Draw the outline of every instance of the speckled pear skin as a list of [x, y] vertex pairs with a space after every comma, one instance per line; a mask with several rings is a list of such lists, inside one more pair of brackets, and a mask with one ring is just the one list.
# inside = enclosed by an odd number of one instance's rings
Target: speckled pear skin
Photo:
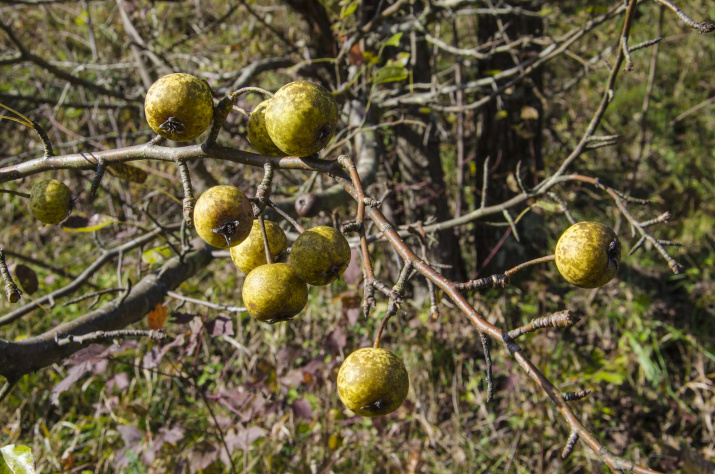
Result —
[[206, 81], [190, 74], [180, 73], [175, 73], [161, 77], [150, 87], [145, 99], [145, 112], [148, 124], [156, 133], [165, 138], [180, 142], [189, 141], [199, 137], [209, 126], [213, 116], [213, 95], [210, 87]]
[[597, 222], [579, 222], [568, 228], [561, 236], [556, 246], [555, 253], [555, 259], [558, 270], [567, 281], [582, 288], [595, 288], [603, 286], [615, 277], [620, 263], [621, 251], [621, 245], [614, 231], [607, 226]]
[[69, 214], [71, 210], [71, 191], [69, 187], [60, 181], [52, 179], [47, 179], [34, 184], [31, 189], [29, 204], [30, 211], [33, 217], [46, 224], [58, 224], [64, 220]]
[[308, 295], [308, 286], [297, 274], [292, 267], [284, 263], [275, 263], [257, 267], [249, 273], [244, 282], [242, 290], [242, 296], [244, 305], [251, 316], [260, 321], [272, 324], [289, 320], [302, 311], [307, 303]]
[[251, 230], [253, 221], [253, 211], [249, 200], [245, 194], [237, 188], [229, 185], [221, 185], [212, 187], [203, 193], [196, 202], [194, 210], [194, 227], [201, 238], [210, 245], [219, 248], [224, 248], [228, 247], [225, 237], [221, 234], [212, 232], [212, 229], [220, 228], [229, 222], [238, 221], [235, 233], [231, 237], [231, 247], [238, 245], [247, 238]]
[[286, 153], [279, 149], [272, 140], [266, 128], [265, 119], [265, 111], [270, 99], [260, 103], [253, 111], [250, 116], [248, 123], [247, 132], [248, 140], [259, 153], [264, 155], [279, 156], [285, 156]]
[[300, 235], [293, 244], [289, 255], [288, 262], [296, 271], [306, 283], [315, 286], [321, 286], [330, 284], [341, 276], [351, 261], [351, 251], [347, 241], [339, 230], [326, 226], [318, 226], [307, 230]]
[[409, 376], [401, 359], [393, 353], [385, 349], [368, 347], [357, 350], [349, 355], [342, 364], [339, 370], [337, 379], [338, 395], [345, 406], [358, 415], [369, 417], [383, 416], [396, 410], [403, 402], [407, 395], [409, 388]]
[[[254, 220], [249, 236], [244, 241], [237, 245], [230, 248], [231, 257], [234, 263], [243, 273], [248, 274], [254, 269], [259, 266], [267, 264], [263, 239], [260, 224], [258, 220]], [[265, 220], [266, 234], [271, 254], [273, 258], [274, 262], [280, 262], [284, 260], [287, 252], [287, 237], [283, 230], [275, 223], [271, 221]]]
[[312, 155], [325, 147], [333, 136], [337, 125], [338, 113], [337, 103], [331, 93], [321, 85], [306, 81], [298, 81], [287, 84], [278, 90], [267, 106], [265, 113], [265, 119], [266, 127], [271, 138], [277, 147], [290, 156], [306, 157]]

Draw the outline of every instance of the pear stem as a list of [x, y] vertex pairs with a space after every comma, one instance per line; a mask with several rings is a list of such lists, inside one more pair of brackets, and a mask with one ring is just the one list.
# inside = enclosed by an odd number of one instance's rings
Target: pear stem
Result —
[[531, 260], [518, 265], [506, 271], [505, 273], [509, 278], [515, 274], [519, 271], [530, 266], [536, 265], [542, 263], [553, 261], [555, 260], [555, 255], [550, 255]]
[[267, 264], [272, 264], [274, 263], [272, 255], [270, 250], [269, 243], [266, 230], [265, 221], [262, 213], [258, 218], [259, 223], [261, 230], [262, 237], [265, 251], [266, 260]]

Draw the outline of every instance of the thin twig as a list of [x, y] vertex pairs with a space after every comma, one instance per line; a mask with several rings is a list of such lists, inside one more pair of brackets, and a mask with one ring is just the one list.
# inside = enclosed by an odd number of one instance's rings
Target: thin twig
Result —
[[676, 7], [674, 4], [667, 0], [654, 0], [666, 6], [675, 12], [678, 17], [689, 27], [693, 29], [698, 30], [701, 34], [705, 33], [709, 33], [715, 30], [715, 24], [711, 21], [704, 21], [699, 23], [695, 21], [688, 16]]
[[518, 328], [508, 332], [508, 337], [513, 340], [527, 333], [533, 332], [539, 329], [550, 327], [562, 329], [570, 327], [577, 323], [581, 319], [569, 310], [562, 311], [556, 312], [543, 317], [533, 319], [527, 324]]
[[193, 218], [194, 208], [196, 201], [193, 192], [190, 175], [187, 164], [184, 160], [177, 160], [176, 165], [179, 171], [184, 194], [183, 205], [182, 204], [184, 221], [188, 227], [193, 227]]
[[208, 301], [187, 297], [180, 294], [172, 291], [168, 291], [166, 295], [174, 299], [204, 306], [214, 309], [235, 313], [239, 313], [246, 312], [246, 308], [226, 304], [218, 303], [213, 303]]
[[5, 284], [5, 291], [7, 300], [11, 303], [15, 303], [19, 302], [22, 296], [22, 293], [17, 286], [11, 276], [6, 263], [4, 251], [0, 247], [0, 273]]
[[78, 336], [69, 334], [70, 335], [55, 334], [55, 341], [58, 346], [62, 346], [74, 343], [81, 344], [85, 344], [110, 339], [132, 337], [146, 337], [160, 342], [167, 335], [162, 331], [148, 330], [117, 330], [115, 331], [98, 331]]
[[299, 233], [303, 233], [306, 229], [301, 225], [289, 215], [283, 211], [280, 207], [275, 205], [269, 198], [266, 202], [266, 205], [272, 209], [280, 215], [292, 225]]
[[15, 378], [11, 378], [6, 380], [0, 388], [0, 405], [4, 399], [9, 395], [12, 389], [16, 384], [19, 379]]

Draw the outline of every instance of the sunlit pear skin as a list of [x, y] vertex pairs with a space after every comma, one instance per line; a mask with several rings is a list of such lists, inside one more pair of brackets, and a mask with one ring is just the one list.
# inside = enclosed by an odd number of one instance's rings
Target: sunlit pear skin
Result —
[[210, 125], [213, 115], [213, 95], [210, 87], [206, 81], [190, 74], [180, 73], [173, 73], [160, 78], [150, 87], [145, 99], [145, 113], [148, 124], [156, 133], [165, 138], [180, 142], [193, 140], [202, 134]]
[[[233, 247], [239, 244], [249, 236], [253, 222], [253, 211], [249, 200], [245, 194], [237, 188], [229, 185], [219, 185], [211, 188], [204, 192], [195, 203], [193, 220], [196, 231], [203, 240], [210, 245], [219, 248]], [[226, 236], [231, 241], [229, 246]]]
[[265, 119], [265, 111], [270, 99], [259, 104], [253, 111], [250, 116], [248, 123], [247, 132], [248, 140], [259, 153], [264, 155], [279, 156], [285, 156], [286, 153], [279, 149], [272, 140], [266, 128]]
[[351, 260], [351, 251], [347, 241], [339, 230], [326, 226], [319, 226], [304, 231], [294, 242], [289, 255], [288, 262], [296, 271], [306, 283], [315, 286], [321, 286], [330, 284], [342, 275]]
[[243, 303], [250, 315], [260, 321], [271, 324], [289, 320], [301, 312], [307, 303], [308, 295], [308, 289], [307, 285], [290, 266], [284, 263], [274, 263], [260, 266], [251, 271], [245, 279], [242, 290]]
[[69, 187], [60, 181], [52, 179], [47, 179], [34, 184], [31, 189], [29, 204], [30, 211], [33, 217], [46, 224], [58, 224], [64, 220], [69, 214], [72, 206], [71, 191]]
[[321, 85], [306, 81], [297, 81], [288, 84], [279, 89], [266, 107], [265, 116], [266, 127], [272, 140], [277, 147], [287, 154], [292, 156], [305, 157], [312, 155], [325, 147], [333, 136], [337, 125], [338, 113], [337, 103], [331, 93]]
[[[259, 266], [267, 264], [264, 244], [260, 224], [258, 220], [254, 220], [249, 236], [244, 241], [237, 245], [230, 248], [231, 257], [234, 263], [243, 273], [248, 274], [254, 269]], [[280, 262], [284, 260], [287, 252], [287, 237], [283, 230], [275, 223], [271, 221], [265, 220], [266, 234], [269, 245], [270, 252], [274, 262]]]
[[620, 263], [621, 253], [621, 245], [617, 236], [611, 228], [598, 222], [579, 222], [568, 228], [561, 236], [556, 246], [555, 253], [555, 261], [560, 274], [569, 282], [579, 287], [586, 288], [595, 288], [603, 286], [615, 277]]
[[358, 415], [369, 417], [383, 416], [392, 412], [398, 408], [406, 398], [409, 388], [409, 377], [402, 360], [392, 352], [381, 348], [368, 347], [356, 350], [347, 357], [340, 367], [337, 379], [338, 395], [345, 406]]

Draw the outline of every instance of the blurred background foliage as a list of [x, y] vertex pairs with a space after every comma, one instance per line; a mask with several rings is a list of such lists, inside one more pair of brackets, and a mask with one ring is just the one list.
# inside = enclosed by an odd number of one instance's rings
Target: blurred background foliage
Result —
[[[227, 472], [229, 467], [248, 472], [605, 472], [598, 457], [582, 445], [564, 462], [560, 454], [569, 432], [557, 412], [500, 347], [494, 349], [496, 401], [486, 405], [482, 351], [476, 331], [448, 300], [441, 301], [439, 319], [430, 315], [423, 287], [416, 283], [403, 315], [390, 321], [382, 345], [403, 357], [412, 381], [407, 401], [396, 413], [381, 419], [352, 418], [337, 399], [335, 376], [345, 354], [370, 343], [387, 305], [381, 301], [369, 320], [358, 317], [359, 285], [354, 277], [325, 288], [312, 288], [308, 308], [292, 323], [268, 327], [248, 317], [168, 298], [168, 334], [185, 340], [161, 357], [156, 342], [124, 342], [105, 355], [85, 353], [75, 365], [56, 365], [24, 378], [0, 407], [0, 444], [31, 445], [41, 472]], [[252, 76], [248, 84], [273, 90], [303, 75], [337, 88], [353, 77], [343, 96], [371, 103], [383, 148], [373, 196], [392, 188], [386, 207], [395, 222], [450, 216], [461, 199], [462, 214], [479, 207], [484, 159], [491, 153], [490, 204], [513, 195], [515, 162], [527, 163], [529, 183], [554, 171], [579, 140], [601, 98], [623, 18], [607, 21], [482, 110], [462, 114], [431, 108], [388, 107], [383, 102], [424, 79], [408, 55], [415, 40], [386, 28], [351, 50], [347, 66], [305, 59], [333, 46], [315, 43], [319, 19], [310, 9], [322, 7], [338, 48], [374, 3], [350, 1], [84, 1], [29, 6], [11, 1], [0, 2], [0, 15], [14, 35], [44, 63], [13, 60], [18, 50], [7, 33], [0, 33], [0, 101], [39, 121], [47, 130], [58, 153], [87, 152], [144, 143], [152, 136], [143, 116], [143, 94], [153, 79], [171, 71], [191, 72], [207, 79], [219, 97], [236, 87], [247, 67], [258, 61], [286, 61]], [[715, 301], [712, 270], [715, 257], [715, 118], [713, 114], [715, 44], [710, 36], [696, 34], [653, 2], [641, 2], [631, 34], [631, 45], [662, 35], [655, 63], [652, 47], [633, 52], [635, 70], [621, 73], [600, 131], [622, 136], [617, 145], [588, 152], [571, 168], [654, 203], [635, 212], [645, 220], [668, 210], [673, 217], [654, 231], [656, 237], [684, 244], [671, 252], [686, 268], [676, 276], [649, 246], [624, 259], [617, 280], [593, 292], [568, 286], [549, 263], [519, 274], [508, 288], [471, 295], [475, 307], [493, 324], [510, 329], [548, 312], [570, 308], [584, 319], [566, 331], [546, 330], [528, 336], [522, 345], [535, 363], [562, 391], [589, 389], [594, 392], [575, 408], [584, 423], [616, 454], [665, 472], [686, 471], [688, 458], [715, 460], [715, 343]], [[114, 223], [96, 232], [77, 233], [36, 225], [20, 197], [0, 193], [0, 238], [11, 264], [23, 255], [40, 278], [40, 295], [65, 285], [106, 247], [125, 241], [152, 224], [147, 215], [166, 223], [180, 219], [182, 190], [175, 168], [160, 162], [134, 162], [150, 176], [143, 185], [106, 175], [97, 201], [87, 201], [91, 172], [59, 171], [51, 174], [71, 186], [76, 196], [75, 216], [109, 215]], [[433, 257], [467, 277], [486, 276], [532, 257], [550, 254], [559, 235], [569, 224], [557, 201], [543, 200], [524, 208], [520, 243], [504, 233], [507, 228], [471, 223], [452, 233], [462, 261], [445, 260], [443, 237], [432, 246]], [[608, 10], [607, 2], [514, 2], [510, 4], [530, 11], [534, 37], [558, 37]], [[422, 121], [416, 136], [438, 135], [438, 167], [445, 175], [437, 192], [428, 192], [433, 173], [407, 178], [399, 147], [405, 120]], [[239, 305], [242, 276], [228, 258], [220, 258], [179, 288], [182, 296]], [[626, 252], [636, 241], [608, 198], [593, 188], [568, 185], [556, 190], [577, 220], [599, 220], [619, 230]], [[487, 14], [435, 15], [425, 27], [446, 43], [469, 49], [496, 35]], [[451, 76], [458, 62], [464, 82], [500, 73], [504, 58], [478, 59], [448, 55], [429, 45], [428, 82]], [[16, 341], [87, 313], [92, 300], [38, 310], [1, 330], [0, 338]], [[191, 169], [198, 190], [213, 181], [253, 190], [263, 171], [207, 159]], [[7, 120], [0, 121], [0, 166], [42, 156], [42, 145], [31, 131]], [[330, 186], [330, 178], [279, 171], [273, 196], [286, 198]], [[167, 258], [159, 242], [124, 256], [125, 277], [136, 280]], [[246, 117], [231, 114], [218, 142], [250, 150], [245, 133]], [[376, 243], [373, 258], [385, 280], [398, 269], [392, 249]], [[114, 96], [74, 85], [47, 72], [47, 64], [115, 92]], [[696, 19], [715, 18], [713, 2], [698, 0], [681, 4]], [[123, 287], [112, 267], [90, 279], [95, 288]], [[60, 393], [57, 386], [80, 363], [88, 371]], [[460, 120], [464, 120], [463, 176], [459, 178], [457, 137]], [[28, 191], [33, 179], [5, 183], [4, 188]], [[517, 28], [521, 19], [505, 15], [499, 28]], [[250, 110], [262, 99], [246, 95], [238, 105]], [[330, 209], [305, 224], [332, 222]], [[488, 8], [491, 2], [460, 2], [463, 8]], [[401, 16], [387, 18], [385, 26], [398, 28]], [[341, 208], [340, 218], [349, 220], [353, 208]], [[649, 105], [644, 117], [643, 102], [648, 89]], [[448, 204], [441, 212], [434, 200]], [[147, 370], [147, 356], [157, 361]]]

